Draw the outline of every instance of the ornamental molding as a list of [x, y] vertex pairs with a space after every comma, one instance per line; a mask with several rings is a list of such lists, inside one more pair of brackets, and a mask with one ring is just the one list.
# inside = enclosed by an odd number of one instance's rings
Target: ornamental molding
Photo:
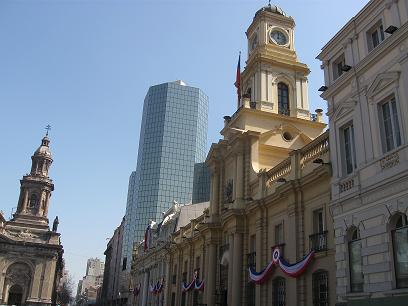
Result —
[[398, 86], [398, 81], [400, 76], [400, 72], [395, 71], [397, 72], [388, 72], [380, 73], [368, 87], [366, 95], [370, 103], [374, 103], [374, 97], [379, 94], [382, 93], [385, 88], [392, 84], [396, 87]]
[[355, 99], [349, 99], [343, 102], [335, 108], [332, 112], [328, 112], [328, 116], [331, 117], [332, 120], [337, 120], [343, 117], [348, 114], [354, 110], [356, 105], [357, 105], [357, 100]]

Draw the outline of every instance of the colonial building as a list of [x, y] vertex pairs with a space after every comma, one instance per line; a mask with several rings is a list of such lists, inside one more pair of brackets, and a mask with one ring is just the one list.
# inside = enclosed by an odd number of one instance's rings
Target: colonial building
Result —
[[119, 305], [125, 302], [121, 298], [119, 291], [125, 289], [120, 287], [122, 274], [121, 261], [123, 235], [124, 223], [124, 219], [123, 217], [121, 224], [116, 228], [112, 237], [109, 241], [106, 249], [104, 253], [105, 255], [105, 264], [101, 297], [101, 299], [98, 304], [107, 305]]
[[318, 57], [322, 62], [325, 78], [322, 97], [328, 102], [328, 115], [330, 119], [330, 148], [333, 172], [331, 188], [332, 199], [330, 206], [334, 219], [336, 254], [336, 291], [338, 305], [367, 305], [361, 301], [370, 299], [370, 305], [408, 305], [408, 229], [407, 225], [408, 191], [408, 126], [406, 120], [408, 116], [408, 21], [408, 2], [404, 0], [372, 0], [335, 35], [323, 48]]
[[169, 301], [166, 292], [169, 292], [164, 284], [175, 284], [175, 279], [169, 279], [172, 267], [170, 264], [170, 247], [174, 238], [180, 234], [182, 228], [191, 228], [190, 221], [203, 216], [204, 211], [208, 210], [209, 202], [182, 205], [174, 201], [172, 207], [163, 213], [162, 220], [152, 221], [147, 226], [145, 240], [141, 241], [134, 250], [131, 271], [130, 291], [133, 293], [130, 297], [128, 305], [170, 305], [170, 301], [176, 297], [171, 295]]
[[[231, 116], [225, 116], [225, 125], [221, 132], [223, 138], [211, 146], [206, 162], [211, 172], [211, 193], [209, 210], [179, 229], [161, 246], [162, 256], [154, 259], [150, 253], [145, 260], [155, 260], [159, 268], [150, 284], [149, 297], [137, 300], [137, 305], [211, 305], [335, 305], [336, 280], [332, 218], [329, 210], [331, 165], [330, 167], [328, 132], [323, 132], [326, 126], [322, 121], [322, 111], [317, 109], [316, 114], [310, 115], [308, 97], [308, 66], [298, 61], [294, 45], [294, 20], [281, 9], [271, 4], [257, 11], [246, 33], [248, 41], [248, 58], [246, 67], [241, 76], [243, 99], [239, 101], [237, 111]], [[140, 279], [133, 284], [136, 293], [140, 294], [137, 286], [142, 283]], [[145, 266], [136, 257], [135, 269]]]
[[42, 140], [41, 144], [32, 157], [32, 165], [30, 173], [24, 176], [21, 181], [20, 195], [16, 212], [11, 220], [7, 222], [2, 216], [0, 224], [0, 304], [49, 305], [55, 303], [56, 289], [62, 269], [62, 258], [63, 250], [60, 240], [60, 235], [57, 231], [58, 217], [54, 221], [52, 231], [49, 227], [48, 212], [51, 196], [54, 186], [48, 174], [52, 161], [51, 152], [49, 148], [50, 139], [46, 135]]

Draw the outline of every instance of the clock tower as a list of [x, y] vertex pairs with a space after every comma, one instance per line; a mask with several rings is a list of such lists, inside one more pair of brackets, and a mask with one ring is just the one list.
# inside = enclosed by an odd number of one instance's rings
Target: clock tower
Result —
[[241, 99], [238, 104], [238, 110], [231, 116], [225, 116], [225, 125], [221, 133], [227, 141], [232, 142], [241, 134], [251, 134], [251, 154], [253, 175], [264, 169], [270, 169], [288, 157], [291, 151], [302, 148], [321, 134], [326, 126], [322, 119], [322, 110], [317, 110], [315, 115], [311, 115], [309, 110], [308, 89], [308, 81], [307, 77], [310, 71], [307, 66], [299, 61], [296, 54], [294, 37], [295, 21], [280, 8], [274, 5], [269, 4], [256, 12], [252, 21], [246, 32], [248, 48], [246, 66], [240, 78]]
[[256, 12], [252, 22], [246, 33], [248, 44], [248, 58], [246, 67], [241, 76], [242, 92], [242, 96], [249, 98], [251, 102], [256, 102], [256, 109], [271, 111], [278, 114], [309, 120], [310, 117], [308, 95], [308, 81], [307, 77], [310, 71], [306, 65], [298, 61], [295, 49], [294, 33], [295, 23], [294, 19], [286, 14], [282, 9], [274, 5], [269, 4]]

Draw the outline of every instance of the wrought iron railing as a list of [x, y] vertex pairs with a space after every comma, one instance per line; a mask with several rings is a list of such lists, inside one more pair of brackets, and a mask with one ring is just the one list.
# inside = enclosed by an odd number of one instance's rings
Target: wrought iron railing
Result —
[[310, 242], [310, 247], [316, 252], [326, 251], [327, 249], [327, 231], [323, 231], [325, 232], [317, 233], [313, 234], [309, 236]]

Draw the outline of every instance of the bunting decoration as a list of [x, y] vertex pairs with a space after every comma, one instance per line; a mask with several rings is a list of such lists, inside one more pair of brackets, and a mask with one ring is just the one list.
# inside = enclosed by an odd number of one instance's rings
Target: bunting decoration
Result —
[[194, 272], [193, 280], [189, 283], [188, 284], [183, 281], [182, 284], [182, 292], [186, 292], [190, 290], [191, 289], [200, 290], [200, 291], [204, 290], [204, 280], [202, 280], [200, 281], [197, 276], [197, 271]]
[[279, 266], [283, 272], [287, 275], [295, 278], [301, 275], [306, 269], [309, 264], [313, 258], [315, 253], [313, 250], [300, 261], [294, 264], [290, 264], [281, 256], [279, 248], [275, 248], [272, 255], [272, 261], [260, 272], [256, 272], [251, 266], [249, 269], [249, 276], [251, 280], [257, 284], [262, 284], [267, 281], [271, 274], [273, 266]]
[[155, 294], [160, 294], [164, 286], [164, 278], [162, 278], [161, 281], [156, 281], [158, 282], [154, 285], [151, 284], [149, 287], [149, 289], [150, 293]]
[[196, 278], [195, 285], [194, 289], [197, 290], [203, 291], [204, 289], [204, 280], [201, 281], [201, 282], [197, 279]]

